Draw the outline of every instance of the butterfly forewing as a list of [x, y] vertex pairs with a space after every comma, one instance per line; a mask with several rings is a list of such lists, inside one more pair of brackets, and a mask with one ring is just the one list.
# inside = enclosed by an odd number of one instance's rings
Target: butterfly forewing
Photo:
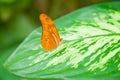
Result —
[[53, 21], [52, 21], [50, 17], [49, 18], [46, 14], [42, 14], [40, 15], [40, 19], [42, 26], [42, 37], [41, 42], [42, 46], [45, 50], [49, 50], [55, 47], [59, 44], [61, 40], [58, 32], [55, 26]]

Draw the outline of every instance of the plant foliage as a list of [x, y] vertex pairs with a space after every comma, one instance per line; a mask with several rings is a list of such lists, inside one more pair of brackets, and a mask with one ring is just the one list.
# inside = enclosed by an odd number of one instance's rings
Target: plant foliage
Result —
[[11, 72], [16, 75], [29, 78], [50, 78], [66, 80], [87, 80], [85, 79], [92, 80], [107, 80], [120, 79], [120, 6], [120, 2], [111, 2], [107, 3], [99, 4], [80, 9], [56, 20], [55, 23], [61, 36], [62, 40], [61, 44], [56, 48], [53, 49], [49, 51], [44, 51], [44, 50], [41, 46], [40, 40], [41, 36], [41, 28], [39, 28], [33, 31], [13, 53], [8, 59], [5, 63], [4, 66]]

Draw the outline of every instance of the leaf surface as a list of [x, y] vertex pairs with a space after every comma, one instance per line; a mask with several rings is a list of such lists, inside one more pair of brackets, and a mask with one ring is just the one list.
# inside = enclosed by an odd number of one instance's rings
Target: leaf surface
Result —
[[46, 52], [41, 46], [40, 40], [41, 36], [41, 28], [39, 28], [33, 31], [13, 53], [8, 59], [5, 63], [4, 65], [8, 70], [16, 75], [29, 78], [52, 78], [66, 80], [64, 79], [71, 80], [87, 80], [85, 79], [92, 80], [107, 80], [120, 79], [120, 6], [120, 2], [111, 2], [107, 3], [104, 3], [95, 5], [80, 9], [60, 18], [54, 21], [62, 38], [62, 42], [61, 43], [58, 47]]

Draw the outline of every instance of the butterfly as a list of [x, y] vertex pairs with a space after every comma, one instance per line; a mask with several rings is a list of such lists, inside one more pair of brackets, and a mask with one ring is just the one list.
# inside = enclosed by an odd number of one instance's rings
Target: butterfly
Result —
[[41, 43], [43, 48], [47, 51], [52, 49], [59, 45], [61, 41], [61, 39], [57, 29], [53, 21], [50, 17], [43, 13], [42, 14], [41, 13], [39, 17], [42, 27], [42, 34]]

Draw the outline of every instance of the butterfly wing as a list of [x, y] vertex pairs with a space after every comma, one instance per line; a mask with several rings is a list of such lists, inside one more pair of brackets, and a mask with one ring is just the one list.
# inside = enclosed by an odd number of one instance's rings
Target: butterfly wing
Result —
[[42, 32], [42, 37], [41, 41], [42, 45], [43, 48], [48, 51], [49, 50], [55, 47], [56, 46], [57, 46], [55, 41], [53, 37], [52, 39], [52, 35], [48, 32]]
[[55, 26], [53, 21], [52, 21], [50, 17], [49, 18], [46, 14], [42, 14], [40, 15], [40, 19], [42, 26], [42, 39], [41, 40], [42, 46], [45, 50], [49, 50], [55, 47], [59, 44], [61, 40], [58, 32]]

